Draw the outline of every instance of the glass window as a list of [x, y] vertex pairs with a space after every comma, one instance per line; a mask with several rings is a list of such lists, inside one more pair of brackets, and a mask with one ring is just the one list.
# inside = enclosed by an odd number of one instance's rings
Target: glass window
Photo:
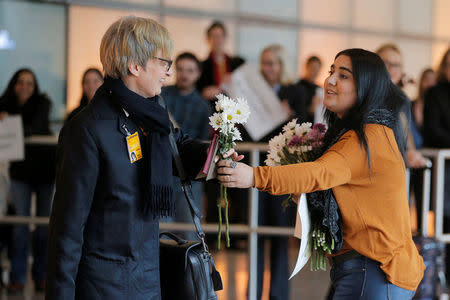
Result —
[[399, 23], [401, 31], [409, 33], [426, 34], [430, 34], [432, 31], [432, 15], [433, 3], [432, 1], [414, 0], [400, 0], [399, 5]]
[[415, 79], [418, 78], [422, 70], [427, 67], [430, 67], [431, 57], [431, 46], [429, 42], [425, 41], [420, 41], [408, 39], [401, 39], [398, 41], [398, 45], [402, 53], [403, 59], [404, 71], [407, 76]]
[[448, 17], [450, 13], [450, 1], [446, 0], [434, 0], [433, 19], [434, 21], [433, 26], [434, 30], [433, 35], [437, 37], [444, 38], [450, 38], [450, 18]]
[[[187, 51], [193, 52], [200, 60], [206, 59], [209, 54], [209, 48], [206, 37], [206, 31], [212, 22], [212, 19], [194, 18], [190, 18], [170, 17], [168, 16], [163, 18], [163, 23], [169, 31], [174, 41], [174, 57], [181, 52]], [[235, 25], [231, 22], [223, 22], [227, 30], [227, 35], [226, 48], [229, 54], [235, 54]], [[189, 30], [185, 29], [189, 28]]]
[[122, 16], [132, 15], [152, 18], [158, 20], [155, 16], [147, 13], [136, 11], [128, 11], [80, 6], [71, 5], [69, 9], [69, 26], [68, 49], [67, 108], [68, 113], [79, 105], [79, 101], [82, 95], [81, 84], [82, 75], [87, 68], [94, 67], [102, 69], [99, 56], [99, 51], [101, 39], [108, 27]]
[[[402, 53], [403, 61], [403, 70], [406, 78], [412, 79], [413, 81], [418, 82], [421, 72], [426, 68], [430, 66], [431, 56], [431, 46], [429, 42], [425, 41], [420, 41], [408, 39], [400, 39], [397, 43], [398, 47]], [[417, 96], [417, 86], [414, 84], [407, 84], [404, 89], [405, 93], [411, 98], [409, 99], [415, 99]]]
[[112, 0], [110, 1], [117, 2], [129, 3], [144, 4], [155, 4], [155, 5], [160, 3], [160, 0]]
[[279, 44], [283, 46], [287, 52], [290, 70], [287, 70], [295, 74], [295, 66], [297, 62], [297, 30], [293, 29], [274, 27], [252, 26], [240, 26], [238, 34], [238, 52], [240, 56], [244, 58], [249, 62], [256, 66], [259, 66], [259, 57], [263, 49], [270, 44]]
[[1, 1], [0, 6], [0, 38], [2, 46], [0, 50], [0, 95], [4, 91], [13, 74], [20, 68], [28, 67], [35, 72], [41, 91], [48, 94], [53, 104], [50, 118], [58, 121], [63, 116], [65, 99], [65, 83], [66, 73], [65, 69], [66, 59], [66, 10], [64, 6], [51, 4], [34, 3], [19, 1]]
[[436, 42], [432, 44], [431, 63], [431, 67], [433, 67], [435, 71], [436, 70], [437, 70], [445, 52], [449, 49], [450, 45], [449, 43], [443, 42]]
[[353, 19], [354, 23], [353, 24], [356, 28], [373, 30], [384, 31], [392, 31], [394, 28], [394, 13], [395, 5], [396, 1], [386, 0], [380, 0], [376, 1], [370, 0], [359, 0], [353, 2], [354, 6], [353, 13], [354, 11]]
[[350, 46], [354, 48], [362, 48], [371, 51], [375, 52], [380, 46], [386, 43], [392, 43], [392, 39], [389, 37], [384, 36], [380, 35], [355, 34], [354, 34], [351, 37], [351, 42]]
[[288, 18], [295, 19], [297, 18], [298, 4], [298, 0], [280, 0], [276, 1], [270, 0], [238, 0], [239, 6], [239, 11], [245, 13], [253, 15], [273, 16], [279, 18]]
[[[191, 52], [197, 56], [200, 61], [205, 60], [209, 54], [209, 47], [206, 38], [206, 31], [212, 22], [212, 19], [196, 18], [167, 17], [169, 16], [163, 18], [163, 23], [169, 31], [174, 41], [174, 58], [182, 52], [187, 51]], [[231, 22], [224, 22], [227, 32], [226, 50], [231, 55], [235, 55], [235, 24]], [[175, 75], [165, 82], [169, 85], [174, 83], [175, 79]], [[189, 27], [189, 31], [185, 29]]]
[[319, 57], [322, 61], [322, 66], [317, 84], [322, 86], [324, 81], [328, 74], [329, 69], [334, 60], [335, 55], [342, 50], [348, 48], [349, 44], [349, 34], [337, 31], [331, 31], [311, 29], [305, 29], [300, 31], [299, 44], [299, 59], [298, 70], [300, 74], [303, 74], [305, 62], [308, 57], [315, 55]]
[[235, 1], [223, 0], [207, 0], [209, 1], [201, 0], [164, 0], [164, 6], [178, 7], [187, 8], [191, 10], [213, 11], [224, 12], [232, 12], [235, 8]]
[[300, 1], [299, 10], [299, 16], [301, 16], [301, 21], [307, 23], [324, 24], [334, 26], [343, 26], [351, 24], [351, 6], [352, 2], [349, 0], [324, 0], [304, 1], [298, 0]]

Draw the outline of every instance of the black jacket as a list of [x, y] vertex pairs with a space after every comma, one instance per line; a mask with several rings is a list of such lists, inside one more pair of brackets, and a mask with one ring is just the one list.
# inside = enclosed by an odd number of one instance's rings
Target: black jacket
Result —
[[[15, 180], [19, 180], [33, 184], [46, 183], [53, 183], [55, 174], [55, 160], [56, 146], [52, 145], [35, 145], [25, 144], [25, 159], [22, 161], [12, 162], [10, 165], [10, 177]], [[49, 114], [51, 106], [50, 100], [44, 95], [40, 95], [31, 97], [22, 107], [18, 105], [15, 100], [9, 99], [4, 99], [0, 100], [0, 111], [5, 111], [12, 115], [20, 115], [22, 119], [24, 134], [25, 137], [36, 135], [50, 135], [49, 122]]]
[[86, 107], [89, 102], [86, 96], [84, 95], [83, 95], [80, 101], [80, 102], [79, 106], [72, 110], [67, 116], [64, 122], [65, 125], [68, 122], [81, 111]]
[[[56, 190], [50, 220], [46, 295], [46, 299], [137, 299], [160, 299], [159, 254], [159, 219], [142, 212], [140, 201], [142, 194], [139, 188], [138, 171], [143, 160], [131, 164], [128, 155], [126, 140], [127, 133], [122, 125], [126, 126], [130, 132], [139, 132], [140, 140], [143, 140], [141, 132], [133, 122], [127, 117], [122, 109], [113, 103], [107, 90], [102, 85], [97, 92], [90, 104], [63, 127], [59, 139], [57, 163]], [[186, 169], [191, 177], [197, 173], [206, 157], [206, 146], [187, 137], [179, 131], [175, 131], [175, 137]]]
[[319, 86], [306, 80], [307, 79], [300, 79], [295, 85], [299, 87], [304, 89], [303, 90], [305, 94], [305, 99], [303, 104], [306, 112], [308, 122], [314, 122], [314, 114], [313, 114], [309, 112], [309, 108], [311, 105], [317, 89]]
[[[214, 72], [213, 61], [211, 57], [211, 55], [209, 58], [202, 62], [202, 71], [201, 76], [198, 81], [197, 83], [197, 87], [200, 92], [207, 86], [216, 85], [214, 81]], [[235, 56], [237, 57], [229, 57], [230, 71], [232, 72], [245, 62], [242, 58]]]
[[439, 83], [427, 91], [425, 95], [424, 112], [424, 122], [423, 126], [424, 144], [425, 147], [442, 148], [450, 148], [450, 118], [448, 114], [450, 111], [450, 83]]
[[292, 85], [282, 86], [278, 94], [279, 98], [282, 100], [287, 100], [291, 109], [294, 111], [294, 118], [297, 118], [299, 123], [308, 122], [314, 122], [309, 117], [306, 104], [307, 98], [307, 92], [303, 86], [296, 84], [290, 84]]

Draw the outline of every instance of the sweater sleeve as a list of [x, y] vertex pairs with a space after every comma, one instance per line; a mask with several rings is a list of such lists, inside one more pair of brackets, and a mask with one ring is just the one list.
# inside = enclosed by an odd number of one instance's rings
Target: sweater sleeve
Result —
[[319, 158], [315, 161], [274, 167], [258, 167], [254, 168], [254, 177], [255, 187], [263, 191], [266, 191], [274, 195], [293, 194], [309, 193], [320, 190], [324, 190], [348, 183], [352, 177], [352, 173], [360, 171], [362, 163], [367, 163], [365, 156], [365, 152], [361, 147], [354, 131], [349, 131], [341, 137], [339, 141]]

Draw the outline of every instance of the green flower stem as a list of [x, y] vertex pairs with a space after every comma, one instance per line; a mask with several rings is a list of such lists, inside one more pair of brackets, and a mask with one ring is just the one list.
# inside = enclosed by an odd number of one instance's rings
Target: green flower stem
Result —
[[226, 229], [226, 245], [228, 249], [230, 246], [229, 229], [228, 209], [227, 189], [226, 186], [224, 189], [225, 211], [225, 215]]
[[311, 250], [311, 260], [310, 267], [312, 271], [322, 270], [326, 271], [326, 255], [331, 254], [335, 247], [335, 243], [331, 230], [324, 231], [322, 230], [326, 229], [321, 226], [320, 222], [314, 222], [312, 226], [308, 244]]
[[[219, 223], [218, 244], [218, 248], [220, 251], [221, 231], [222, 219], [221, 217], [222, 201], [224, 201], [225, 207], [225, 223], [226, 231], [225, 229], [226, 238], [226, 247], [230, 247], [229, 226], [229, 219], [228, 215], [229, 205], [227, 195], [227, 188], [221, 185], [220, 188], [220, 198], [218, 202], [219, 216]], [[224, 159], [223, 155], [229, 150], [233, 147], [233, 138], [232, 134], [226, 135], [221, 133], [219, 137], [219, 154], [222, 160]], [[231, 158], [226, 158], [227, 160], [231, 160]]]
[[220, 197], [217, 203], [218, 211], [219, 222], [218, 223], [219, 228], [218, 229], [218, 243], [217, 241], [218, 248], [220, 251], [220, 247], [222, 228], [222, 219], [221, 208], [221, 204], [223, 196], [223, 190], [224, 188], [221, 184], [220, 187]]

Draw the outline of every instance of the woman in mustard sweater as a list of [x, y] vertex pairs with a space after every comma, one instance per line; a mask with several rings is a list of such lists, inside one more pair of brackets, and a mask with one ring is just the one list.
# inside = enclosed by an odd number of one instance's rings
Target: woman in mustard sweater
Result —
[[254, 187], [275, 195], [312, 193], [310, 199], [326, 204], [328, 211], [324, 212], [328, 218], [323, 223], [328, 225], [338, 246], [329, 259], [332, 267], [330, 276], [332, 281], [331, 299], [411, 299], [422, 278], [425, 266], [412, 240], [406, 186], [404, 155], [406, 139], [398, 117], [407, 100], [403, 93], [392, 83], [383, 61], [374, 53], [360, 49], [348, 49], [337, 54], [324, 85], [325, 93], [324, 102], [329, 129], [325, 137], [322, 154], [315, 161], [276, 167], [250, 167], [244, 164], [223, 160], [219, 162], [218, 178], [224, 186], [243, 188]]

